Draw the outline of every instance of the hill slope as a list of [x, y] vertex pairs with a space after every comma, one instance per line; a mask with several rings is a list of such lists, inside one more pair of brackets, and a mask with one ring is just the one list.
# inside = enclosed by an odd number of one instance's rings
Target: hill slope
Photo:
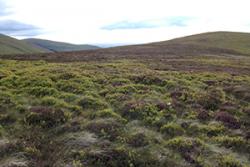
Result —
[[49, 50], [53, 52], [61, 52], [74, 51], [89, 50], [98, 49], [99, 47], [91, 45], [77, 45], [68, 43], [52, 41], [48, 40], [37, 39], [31, 38], [33, 39], [25, 39], [24, 41], [28, 43], [33, 45], [34, 46], [42, 48]]
[[8, 54], [19, 54], [38, 53], [47, 52], [43, 49], [34, 47], [24, 42], [14, 38], [4, 35], [0, 34], [0, 53], [1, 55]]
[[208, 48], [216, 48], [221, 49], [234, 51], [239, 53], [244, 54], [250, 55], [250, 33], [232, 32], [208, 32], [210, 33], [205, 33], [193, 35], [162, 42], [155, 43], [156, 45], [160, 45], [164, 46], [172, 44], [187, 45], [192, 45], [198, 47], [210, 49]]

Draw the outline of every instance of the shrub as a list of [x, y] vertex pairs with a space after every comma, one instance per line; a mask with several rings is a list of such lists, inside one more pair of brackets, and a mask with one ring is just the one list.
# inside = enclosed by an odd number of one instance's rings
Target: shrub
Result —
[[42, 127], [43, 128], [49, 128], [54, 127], [65, 122], [68, 118], [62, 110], [58, 109], [49, 108], [49, 107], [36, 106], [30, 108], [30, 112], [26, 119], [26, 122], [30, 125], [37, 125]]
[[132, 80], [136, 83], [139, 84], [137, 83], [148, 85], [154, 85], [152, 84], [162, 86], [166, 85], [166, 81], [154, 75], [138, 75], [136, 76], [132, 76], [131, 79]]
[[19, 87], [28, 87], [26, 88], [31, 87], [52, 87], [53, 84], [51, 80], [46, 77], [30, 76], [26, 76], [22, 77], [18, 79], [18, 83], [20, 83]]
[[110, 139], [110, 140], [114, 140], [120, 133], [122, 130], [122, 124], [116, 120], [111, 118], [107, 119], [99, 119], [91, 122], [86, 125], [86, 128], [90, 131], [96, 133], [97, 135], [106, 137]]
[[111, 148], [103, 150], [97, 151], [92, 150], [94, 151], [85, 152], [84, 157], [85, 162], [89, 165], [100, 167], [103, 166], [116, 167], [120, 167], [124, 166], [129, 167], [131, 166], [132, 167], [134, 166], [133, 161], [135, 154], [134, 152], [123, 147], [118, 147], [116, 148]]
[[204, 110], [202, 110], [198, 112], [197, 118], [201, 121], [205, 121], [210, 119], [211, 117], [208, 111]]
[[0, 124], [5, 125], [11, 124], [15, 122], [16, 122], [17, 118], [12, 114], [3, 114], [1, 115], [0, 116]]
[[243, 137], [233, 137], [225, 136], [221, 136], [219, 137], [215, 137], [214, 140], [219, 143], [219, 144], [228, 148], [233, 148], [239, 150], [245, 150], [247, 146], [247, 142], [245, 141]]
[[59, 97], [60, 98], [69, 103], [72, 102], [73, 102], [79, 98], [79, 96], [75, 94], [71, 93], [61, 93]]
[[172, 139], [171, 139], [167, 141], [166, 145], [169, 147], [182, 153], [190, 152], [194, 151], [198, 151], [198, 149], [202, 149], [204, 148], [204, 144], [201, 140], [197, 139], [193, 139], [184, 137], [177, 137]]
[[32, 95], [39, 97], [49, 96], [56, 95], [58, 92], [56, 89], [47, 87], [31, 87], [33, 88], [28, 88], [27, 92], [28, 90], [28, 94], [29, 93]]
[[102, 118], [113, 118], [123, 121], [127, 121], [121, 117], [121, 116], [110, 109], [103, 109], [105, 110], [98, 111], [94, 113], [93, 113], [91, 117], [94, 118], [99, 118], [97, 117]]
[[222, 125], [218, 123], [214, 122], [215, 123], [211, 123], [207, 125], [202, 125], [195, 123], [191, 124], [188, 128], [187, 131], [188, 134], [193, 135], [197, 135], [204, 134], [210, 137], [219, 135], [223, 134], [224, 130], [225, 132], [225, 127]]
[[219, 167], [243, 167], [243, 165], [241, 163], [231, 156], [224, 156], [220, 158], [218, 164]]
[[54, 97], [48, 96], [46, 96], [42, 98], [41, 101], [41, 105], [48, 106], [65, 107], [68, 105], [65, 103], [65, 102]]
[[61, 91], [72, 93], [76, 93], [79, 94], [84, 92], [85, 90], [81, 85], [81, 84], [68, 80], [64, 80], [66, 81], [61, 81], [56, 84], [57, 89]]
[[218, 121], [221, 121], [222, 122], [227, 126], [231, 128], [238, 129], [236, 128], [240, 128], [240, 124], [236, 118], [230, 114], [226, 112], [220, 111], [221, 112], [217, 112], [215, 115], [215, 119]]
[[213, 89], [215, 88], [207, 88], [209, 89], [206, 94], [202, 95], [204, 96], [199, 97], [198, 102], [199, 104], [203, 106], [204, 109], [209, 110], [213, 110], [211, 111], [217, 110], [220, 106], [225, 100], [225, 92], [224, 94], [223, 90], [217, 88]]
[[174, 123], [169, 123], [161, 127], [160, 131], [166, 135], [171, 137], [178, 136], [182, 135], [184, 133], [184, 129], [178, 124]]
[[132, 119], [146, 120], [148, 118], [152, 118], [156, 116], [157, 116], [158, 112], [157, 107], [149, 103], [142, 100], [138, 100], [136, 101], [132, 101], [125, 103], [125, 104], [122, 108], [121, 113], [123, 117], [126, 117]]
[[121, 86], [127, 84], [131, 83], [130, 82], [130, 80], [123, 78], [114, 78], [116, 79], [112, 79], [111, 82], [112, 86]]
[[84, 109], [103, 109], [107, 107], [107, 104], [101, 100], [93, 97], [94, 96], [86, 96], [82, 97], [78, 102], [79, 107], [80, 106]]
[[138, 132], [140, 133], [136, 133], [128, 137], [127, 143], [132, 146], [135, 147], [141, 147], [145, 146], [149, 144], [149, 140], [147, 136], [142, 132]]
[[13, 95], [9, 94], [11, 93], [0, 91], [0, 109], [3, 109], [4, 110], [14, 105], [15, 104], [13, 98], [14, 98]]
[[118, 93], [127, 94], [131, 94], [136, 93], [137, 89], [135, 88], [133, 84], [131, 84], [127, 85], [121, 86], [115, 89], [115, 92]]

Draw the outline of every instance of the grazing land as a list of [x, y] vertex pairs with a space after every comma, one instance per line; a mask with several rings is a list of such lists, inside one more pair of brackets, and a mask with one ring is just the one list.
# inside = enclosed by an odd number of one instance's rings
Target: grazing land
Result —
[[170, 42], [131, 46], [80, 52], [19, 55], [2, 55], [0, 62], [0, 167], [11, 166], [26, 167], [58, 167], [62, 166], [73, 167], [81, 167], [85, 166], [94, 167], [189, 167], [250, 167], [250, 60], [247, 49], [234, 49], [237, 47], [222, 47], [210, 46], [205, 48], [196, 44], [174, 43]]

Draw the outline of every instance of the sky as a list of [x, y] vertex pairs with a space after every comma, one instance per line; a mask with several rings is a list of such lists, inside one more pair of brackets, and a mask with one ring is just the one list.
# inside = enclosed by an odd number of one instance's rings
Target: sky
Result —
[[95, 44], [105, 46], [142, 43], [161, 41], [193, 34], [215, 31], [227, 31], [250, 32], [250, 16], [249, 12], [250, 0], [0, 0], [0, 33], [12, 36], [19, 39], [28, 38], [39, 38], [73, 43], [78, 44]]

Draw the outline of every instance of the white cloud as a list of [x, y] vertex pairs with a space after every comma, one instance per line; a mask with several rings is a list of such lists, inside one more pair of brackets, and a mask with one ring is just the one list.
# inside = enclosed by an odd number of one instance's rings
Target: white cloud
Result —
[[[8, 5], [12, 7], [13, 14], [5, 17], [21, 22], [27, 23], [43, 29], [47, 32], [37, 37], [76, 43], [136, 43], [158, 41], [191, 34], [209, 31], [217, 31], [221, 30], [234, 31], [241, 31], [250, 32], [250, 15], [248, 15], [249, 0], [192, 0], [187, 1], [179, 0], [107, 0], [103, 1], [99, 0], [14, 0], [5, 0]], [[187, 22], [187, 25], [182, 27], [164, 26], [133, 29], [105, 30], [102, 27], [125, 21], [134, 23], [138, 22], [142, 22], [146, 20], [158, 20], [178, 16], [182, 16], [194, 18]]]

